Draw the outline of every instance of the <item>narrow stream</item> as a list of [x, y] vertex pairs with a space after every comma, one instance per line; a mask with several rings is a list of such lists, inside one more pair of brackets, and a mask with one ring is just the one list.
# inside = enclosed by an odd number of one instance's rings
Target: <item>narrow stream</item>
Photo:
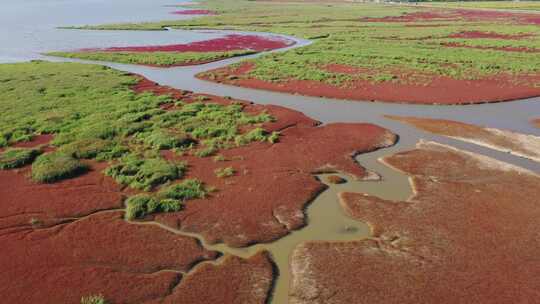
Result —
[[[346, 175], [340, 175], [349, 181], [341, 185], [332, 185], [312, 202], [306, 210], [308, 225], [272, 243], [255, 245], [245, 248], [232, 248], [223, 244], [209, 245], [197, 234], [183, 232], [152, 222], [134, 224], [157, 225], [172, 232], [198, 238], [205, 248], [246, 258], [263, 249], [270, 251], [280, 272], [271, 301], [276, 304], [287, 303], [289, 281], [289, 255], [298, 243], [312, 240], [337, 241], [357, 240], [369, 237], [370, 231], [367, 225], [348, 217], [339, 205], [337, 196], [338, 192], [365, 192], [385, 199], [406, 200], [412, 195], [408, 177], [376, 161], [381, 157], [412, 148], [419, 139], [432, 140], [488, 156], [539, 172], [540, 164], [510, 155], [474, 145], [422, 132], [412, 127], [384, 118], [386, 114], [450, 119], [530, 134], [540, 135], [540, 131], [528, 123], [531, 118], [540, 116], [540, 98], [536, 98], [507, 103], [486, 104], [470, 106], [431, 106], [347, 101], [263, 91], [213, 83], [196, 79], [196, 74], [244, 60], [245, 58], [235, 58], [197, 66], [161, 68], [122, 64], [42, 57], [38, 52], [93, 46], [90, 41], [117, 41], [120, 37], [123, 44], [150, 39], [155, 43], [171, 43], [209, 39], [231, 33], [224, 31], [199, 32], [175, 30], [163, 32], [143, 32], [105, 31], [99, 32], [43, 29], [33, 30], [20, 29], [20, 35], [27, 36], [11, 41], [9, 48], [0, 46], [0, 62], [20, 61], [19, 50], [32, 50], [22, 55], [22, 60], [45, 58], [52, 61], [73, 61], [102, 64], [117, 69], [142, 75], [153, 81], [176, 88], [252, 101], [262, 104], [281, 105], [301, 112], [324, 123], [341, 122], [371, 122], [387, 128], [400, 135], [400, 142], [394, 147], [360, 155], [356, 158], [362, 166], [381, 175], [382, 181], [358, 181]], [[306, 46], [310, 41], [284, 36], [297, 41], [296, 45], [279, 51]], [[90, 19], [87, 23], [104, 23], [108, 21], [99, 19]], [[74, 24], [71, 20], [63, 18], [65, 25]], [[19, 7], [18, 1], [11, 0], [14, 4], [14, 10]], [[324, 182], [324, 176], [315, 176], [320, 180]], [[22, 22], [17, 20], [6, 22]], [[262, 56], [258, 54], [250, 57]]]

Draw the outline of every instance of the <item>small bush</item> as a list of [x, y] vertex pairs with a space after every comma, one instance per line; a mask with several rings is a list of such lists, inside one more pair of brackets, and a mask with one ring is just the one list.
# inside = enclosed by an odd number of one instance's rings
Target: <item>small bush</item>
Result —
[[82, 297], [81, 300], [81, 304], [107, 304], [107, 302], [103, 296], [99, 295], [90, 295], [92, 296]]
[[219, 154], [221, 155], [217, 155], [213, 158], [214, 162], [221, 162], [226, 161], [226, 159], [223, 155]]
[[159, 197], [163, 199], [171, 199], [184, 201], [192, 199], [200, 198], [204, 198], [206, 196], [207, 192], [202, 182], [196, 179], [188, 179], [181, 182], [181, 183], [169, 186], [161, 190], [158, 194]]
[[107, 160], [116, 158], [120, 157], [127, 152], [127, 149], [118, 145], [112, 141], [108, 140], [96, 139], [83, 139], [68, 144], [61, 147], [59, 151], [72, 156], [79, 159], [90, 159], [95, 158], [99, 160]]
[[202, 149], [195, 151], [195, 156], [200, 157], [202, 158], [211, 156], [218, 151], [218, 148], [214, 146], [209, 146]]
[[160, 200], [151, 196], [147, 194], [141, 194], [130, 197], [126, 201], [126, 208], [125, 215], [126, 219], [131, 220], [138, 218], [142, 218], [147, 215], [159, 212], [173, 212], [180, 211], [183, 205], [180, 200], [172, 199], [162, 199]]
[[215, 170], [215, 173], [217, 177], [222, 178], [230, 177], [234, 175], [235, 174], [235, 170], [231, 167], [226, 167], [224, 168], [219, 168]]
[[272, 132], [270, 136], [268, 136], [268, 141], [273, 144], [273, 143], [277, 143], [279, 140], [280, 133], [278, 132]]
[[40, 150], [32, 149], [15, 148], [13, 149], [9, 149], [0, 154], [0, 169], [2, 170], [18, 168], [22, 167], [29, 164], [33, 162], [35, 158], [41, 154]]
[[262, 142], [267, 140], [268, 138], [268, 132], [261, 128], [256, 128], [244, 134], [240, 135], [235, 138], [235, 141], [238, 146], [241, 146], [249, 144], [256, 141]]
[[78, 160], [68, 155], [59, 152], [55, 152], [42, 155], [37, 158], [32, 165], [32, 179], [35, 181], [45, 183], [52, 183], [64, 179], [74, 177], [86, 172], [90, 168]]
[[125, 203], [126, 205], [125, 217], [129, 220], [142, 217], [149, 213], [149, 208], [154, 210], [157, 203], [157, 201], [149, 195], [142, 194], [140, 195], [133, 196], [127, 199]]
[[130, 155], [125, 157], [118, 163], [106, 169], [105, 174], [112, 177], [119, 183], [137, 189], [149, 191], [158, 186], [165, 183], [182, 177], [186, 167], [186, 163], [171, 163], [161, 158], [157, 158], [142, 159], [134, 155]]
[[156, 130], [152, 132], [144, 138], [144, 142], [149, 145], [156, 149], [163, 150], [163, 149], [184, 148], [192, 146], [197, 142], [190, 138], [184, 133], [169, 131]]

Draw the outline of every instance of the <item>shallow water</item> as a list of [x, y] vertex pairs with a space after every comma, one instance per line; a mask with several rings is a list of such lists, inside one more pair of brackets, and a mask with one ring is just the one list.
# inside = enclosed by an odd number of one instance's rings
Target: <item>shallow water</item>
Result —
[[[243, 58], [234, 58], [218, 62], [192, 67], [159, 68], [111, 63], [101, 63], [111, 67], [139, 74], [159, 83], [182, 89], [254, 101], [258, 103], [280, 105], [297, 110], [324, 123], [341, 122], [371, 122], [387, 128], [400, 135], [400, 142], [394, 147], [361, 155], [357, 158], [360, 164], [382, 176], [383, 181], [357, 181], [345, 175], [348, 183], [341, 185], [332, 185], [312, 202], [306, 210], [308, 226], [270, 244], [260, 244], [245, 248], [230, 248], [222, 244], [208, 245], [198, 235], [175, 231], [177, 233], [194, 236], [201, 240], [206, 248], [247, 258], [262, 248], [270, 251], [280, 272], [272, 299], [272, 303], [286, 303], [289, 280], [288, 265], [289, 255], [297, 244], [303, 241], [319, 240], [336, 241], [356, 240], [369, 237], [369, 226], [348, 217], [338, 203], [337, 192], [364, 192], [387, 199], [406, 200], [412, 193], [407, 177], [377, 162], [378, 157], [413, 148], [418, 139], [432, 140], [483, 154], [539, 172], [540, 164], [504, 153], [423, 132], [407, 125], [384, 118], [386, 114], [450, 119], [530, 134], [540, 135], [540, 131], [528, 123], [531, 118], [540, 116], [540, 98], [507, 103], [488, 104], [469, 106], [433, 106], [344, 101], [248, 89], [202, 81], [193, 76], [198, 73], [237, 62]], [[81, 0], [77, 1], [57, 0], [30, 0], [23, 3], [19, 0], [5, 0], [0, 15], [0, 62], [13, 62], [44, 58], [39, 53], [47, 51], [95, 47], [184, 43], [220, 37], [230, 32], [186, 31], [176, 30], [155, 32], [95, 31], [57, 30], [57, 26], [126, 22], [187, 18], [167, 14], [177, 8], [162, 7], [177, 1], [117, 0]], [[308, 44], [306, 40], [297, 40], [296, 48]], [[79, 61], [54, 58], [48, 59], [58, 61]]]

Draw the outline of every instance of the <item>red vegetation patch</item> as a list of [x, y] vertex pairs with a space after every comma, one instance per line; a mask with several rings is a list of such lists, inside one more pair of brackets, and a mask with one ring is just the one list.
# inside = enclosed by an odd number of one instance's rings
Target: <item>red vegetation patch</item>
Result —
[[361, 21], [366, 22], [417, 22], [439, 20], [446, 20], [451, 17], [447, 14], [442, 12], [432, 11], [425, 12], [418, 12], [408, 13], [398, 16], [391, 16], [374, 18], [370, 17], [366, 17], [361, 19]]
[[[203, 260], [216, 258], [216, 253], [204, 250], [195, 239], [174, 234], [157, 227], [136, 225], [123, 221], [123, 212], [108, 212], [94, 215], [49, 228], [41, 229], [26, 228], [16, 233], [7, 233], [0, 235], [0, 242], [3, 247], [0, 263], [2, 274], [0, 278], [0, 290], [4, 302], [26, 304], [43, 302], [52, 303], [79, 303], [82, 296], [101, 294], [112, 303], [139, 303], [167, 296], [180, 279], [179, 271], [189, 270], [193, 264]], [[50, 202], [43, 199], [42, 205]]]
[[186, 44], [181, 44], [154, 46], [142, 46], [120, 47], [101, 48], [81, 49], [80, 52], [143, 52], [219, 52], [243, 50], [250, 50], [258, 52], [283, 48], [294, 44], [296, 42], [281, 37], [273, 36], [272, 37], [255, 35], [241, 35], [233, 34], [220, 38], [212, 39], [203, 41], [199, 41]]
[[540, 176], [489, 158], [430, 143], [421, 145], [415, 150], [394, 155], [384, 160], [412, 178], [417, 194], [407, 202], [388, 201], [365, 194], [347, 193], [341, 195], [342, 202], [350, 215], [373, 226], [373, 237], [365, 241], [351, 242], [311, 242], [297, 247], [292, 257], [293, 281], [291, 293], [295, 303], [312, 303], [314, 289], [319, 303], [346, 303], [442, 303], [533, 303], [538, 301], [540, 281], [540, 261], [537, 257], [540, 249], [537, 226], [540, 209]]
[[480, 46], [475, 46], [463, 44], [461, 43], [452, 42], [448, 43], [441, 43], [441, 45], [446, 47], [465, 48], [475, 49], [492, 50], [501, 51], [514, 52], [535, 53], [540, 53], [540, 49], [523, 47], [502, 47]]
[[428, 10], [403, 14], [400, 16], [391, 16], [376, 18], [367, 17], [360, 20], [364, 22], [395, 22], [404, 23], [421, 22], [444, 21], [498, 21], [507, 23], [510, 22], [524, 24], [540, 24], [540, 15], [528, 13], [519, 13], [499, 11], [495, 11], [467, 9], [448, 9], [444, 10]]
[[5, 186], [0, 187], [0, 228], [3, 233], [29, 229], [32, 225], [31, 221], [36, 221], [45, 226], [68, 220], [74, 217], [84, 216], [100, 210], [122, 208], [123, 195], [119, 186], [111, 179], [100, 173], [106, 166], [105, 162], [92, 165], [92, 170], [79, 178], [66, 180], [53, 184], [35, 184], [29, 179], [30, 171], [29, 167], [18, 170], [0, 170], [0, 184]]
[[519, 40], [533, 36], [530, 34], [518, 34], [512, 35], [508, 34], [504, 34], [493, 32], [471, 31], [463, 31], [465, 32], [456, 33], [448, 36], [447, 38], [452, 38], [475, 39], [496, 39], [515, 40]]
[[[521, 76], [516, 79], [508, 75], [499, 75], [495, 77], [476, 80], [460, 80], [442, 76], [432, 76], [429, 83], [412, 84], [399, 82], [373, 82], [365, 80], [358, 80], [346, 86], [337, 86], [316, 81], [300, 80], [290, 80], [286, 82], [269, 82], [257, 79], [248, 78], [247, 74], [253, 66], [251, 63], [246, 63], [237, 68], [224, 67], [198, 76], [203, 79], [245, 87], [313, 96], [368, 101], [380, 101], [400, 103], [429, 104], [467, 104], [506, 101], [531, 97], [540, 96], [540, 88], [526, 84], [538, 82], [538, 76]], [[408, 73], [401, 76], [407, 78]], [[353, 72], [354, 67], [347, 71]], [[340, 66], [340, 70], [346, 69]]]
[[166, 304], [170, 303], [179, 304], [208, 303], [238, 303], [263, 304], [267, 303], [267, 298], [271, 289], [274, 275], [273, 266], [269, 254], [265, 253], [258, 253], [252, 257], [245, 259], [227, 255], [219, 265], [208, 264], [204, 264], [199, 267], [192, 273], [186, 276], [167, 298], [160, 302]]
[[192, 9], [190, 10], [184, 10], [171, 12], [171, 14], [182, 15], [217, 15], [217, 13], [209, 10], [196, 9]]

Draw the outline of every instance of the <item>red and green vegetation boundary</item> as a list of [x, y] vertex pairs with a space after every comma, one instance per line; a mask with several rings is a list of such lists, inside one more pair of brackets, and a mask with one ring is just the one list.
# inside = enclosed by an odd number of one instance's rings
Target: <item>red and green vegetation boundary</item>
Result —
[[233, 34], [220, 38], [194, 42], [187, 44], [116, 47], [83, 49], [71, 52], [53, 52], [47, 53], [47, 55], [88, 60], [93, 60], [164, 67], [194, 65], [202, 64], [239, 56], [243, 56], [286, 47], [294, 44], [294, 41], [275, 36], [271, 37], [267, 37], [258, 35], [237, 35]]
[[[33, 62], [0, 65], [0, 104], [6, 112], [0, 118], [0, 184], [9, 186], [0, 188], [0, 243], [6, 247], [0, 259], [0, 291], [9, 303], [33, 303], [45, 300], [57, 303], [78, 303], [81, 298], [110, 301], [114, 303], [137, 303], [158, 301], [166, 303], [231, 303], [240, 298], [244, 303], [266, 303], [276, 274], [269, 254], [259, 253], [247, 259], [225, 256], [217, 263], [205, 263], [219, 258], [219, 253], [204, 249], [197, 239], [175, 233], [174, 229], [197, 233], [210, 243], [223, 242], [234, 247], [275, 240], [305, 225], [304, 207], [326, 187], [312, 175], [322, 172], [347, 172], [361, 178], [368, 175], [352, 158], [356, 154], [393, 145], [397, 137], [390, 132], [372, 124], [330, 124], [324, 126], [298, 112], [275, 106], [263, 106], [241, 101], [163, 87], [138, 76], [95, 65], [64, 63]], [[210, 293], [207, 286], [216, 286]]]
[[196, 18], [192, 20], [168, 21], [153, 23], [97, 26], [93, 29], [161, 29], [165, 27], [188, 29], [232, 29], [279, 33], [312, 39], [314, 44], [280, 53], [273, 53], [226, 68], [201, 74], [201, 78], [242, 86], [310, 95], [362, 100], [433, 104], [461, 104], [505, 101], [540, 95], [540, 63], [538, 53], [540, 49], [540, 15], [534, 13], [484, 10], [439, 8], [351, 3], [304, 3], [261, 1], [210, 1], [204, 3], [205, 8], [219, 12], [218, 16]]

